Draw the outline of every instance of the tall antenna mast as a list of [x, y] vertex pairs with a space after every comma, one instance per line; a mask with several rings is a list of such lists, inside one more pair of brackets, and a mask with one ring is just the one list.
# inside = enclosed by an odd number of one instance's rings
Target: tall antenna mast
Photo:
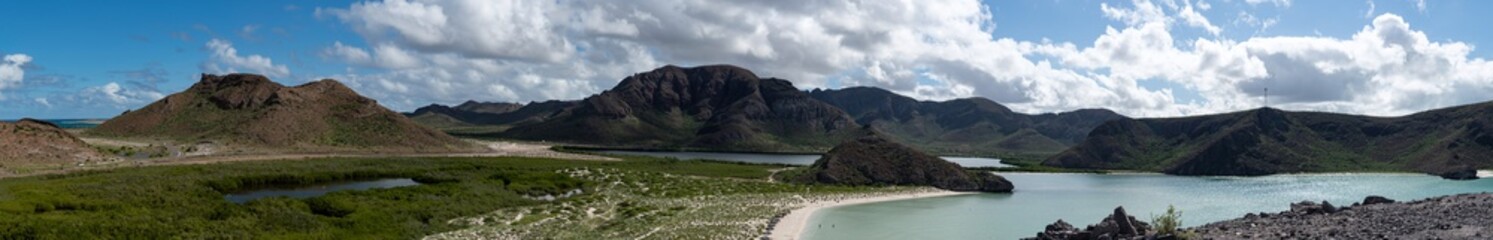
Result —
[[1268, 98], [1269, 96], [1268, 91], [1268, 87], [1265, 87], [1264, 90], [1264, 107], [1268, 108], [1269, 106]]

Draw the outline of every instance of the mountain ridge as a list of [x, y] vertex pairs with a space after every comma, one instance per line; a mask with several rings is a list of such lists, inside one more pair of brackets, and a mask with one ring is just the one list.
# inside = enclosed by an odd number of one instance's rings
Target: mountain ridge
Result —
[[1294, 112], [1268, 108], [1219, 114], [1172, 118], [1114, 120], [1098, 126], [1084, 142], [1046, 160], [1042, 164], [1047, 166], [1090, 169], [1116, 169], [1158, 171], [1179, 175], [1263, 175], [1281, 173], [1349, 171], [1412, 171], [1439, 174], [1493, 166], [1493, 114], [1493, 101], [1438, 109], [1397, 117], [1377, 117], [1318, 112]]
[[[532, 102], [508, 113], [482, 113], [434, 104], [406, 114], [424, 124], [441, 128], [456, 134], [487, 126], [478, 136], [635, 148], [687, 149], [725, 151], [822, 152], [853, 137], [845, 130], [871, 124], [887, 132], [889, 137], [925, 150], [952, 155], [1054, 154], [1081, 140], [1088, 130], [1106, 120], [1125, 117], [1108, 110], [1085, 109], [1061, 113], [1031, 114], [1017, 113], [998, 103], [979, 97], [941, 101], [921, 101], [875, 87], [855, 87], [833, 90], [799, 90], [786, 80], [758, 77], [748, 69], [727, 65], [709, 65], [689, 68], [670, 65], [624, 78], [613, 88], [585, 99], [541, 108]], [[606, 134], [595, 137], [578, 133], [574, 129], [587, 129]], [[794, 129], [790, 124], [804, 125], [802, 129]], [[729, 85], [737, 82], [746, 83], [741, 86]], [[545, 136], [558, 132], [563, 136]], [[525, 112], [531, 108], [544, 110]]]

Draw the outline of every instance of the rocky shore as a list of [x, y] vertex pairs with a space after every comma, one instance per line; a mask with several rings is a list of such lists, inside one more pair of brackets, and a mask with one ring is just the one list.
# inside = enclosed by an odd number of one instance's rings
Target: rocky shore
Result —
[[1191, 239], [1493, 239], [1493, 198], [1493, 193], [1480, 193], [1445, 196], [1408, 202], [1399, 202], [1379, 196], [1367, 196], [1362, 202], [1340, 207], [1327, 202], [1313, 202], [1307, 201], [1291, 204], [1289, 211], [1274, 213], [1250, 213], [1241, 218], [1211, 223], [1205, 225], [1179, 230], [1177, 235], [1158, 234], [1147, 224], [1125, 214], [1123, 208], [1117, 208], [1114, 213], [1096, 224], [1083, 229], [1078, 229], [1061, 220], [1048, 226], [1033, 239], [1179, 239], [1184, 236]]
[[1493, 201], [1493, 194], [1481, 193], [1446, 196], [1408, 202], [1398, 203], [1383, 197], [1371, 196], [1359, 203], [1339, 208], [1326, 203], [1302, 203], [1292, 204], [1292, 210], [1273, 214], [1266, 213], [1248, 214], [1242, 218], [1212, 223], [1190, 229], [1205, 239], [1278, 239], [1283, 238], [1302, 239], [1493, 239]]

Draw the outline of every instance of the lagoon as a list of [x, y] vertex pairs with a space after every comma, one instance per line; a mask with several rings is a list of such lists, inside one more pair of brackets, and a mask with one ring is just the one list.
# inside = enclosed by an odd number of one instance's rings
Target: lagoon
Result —
[[[803, 165], [810, 165], [821, 157], [816, 154], [781, 154], [747, 153], [701, 152], [634, 151], [624, 150], [602, 150], [593, 152], [607, 154], [648, 156], [655, 157], [670, 157], [679, 159], [690, 160], [702, 159], [750, 163]], [[1000, 159], [972, 157], [941, 157], [944, 159], [966, 167], [1013, 167], [1010, 165], [1002, 163]]]
[[1247, 213], [1286, 211], [1291, 202], [1325, 200], [1341, 207], [1360, 201], [1367, 195], [1379, 195], [1402, 201], [1413, 200], [1444, 195], [1493, 191], [1493, 179], [1454, 181], [1421, 174], [1306, 174], [1253, 177], [1193, 177], [1152, 174], [1108, 174], [1000, 173], [1016, 185], [1016, 192], [1008, 194], [978, 194], [861, 204], [822, 209], [811, 216], [802, 237], [815, 240], [838, 239], [1013, 239], [1032, 237], [1046, 225], [1061, 218], [1079, 228], [1095, 223], [1112, 212], [1116, 206], [1124, 206], [1129, 213], [1144, 221], [1173, 205], [1183, 212], [1184, 225], [1191, 226], [1240, 217]]
[[351, 190], [359, 190], [389, 188], [419, 185], [421, 184], [409, 178], [389, 178], [387, 179], [382, 179], [362, 181], [352, 181], [328, 183], [300, 186], [265, 188], [246, 191], [238, 193], [226, 194], [225, 199], [231, 202], [239, 204], [262, 198], [275, 197], [281, 196], [302, 199], [315, 197], [338, 191]]

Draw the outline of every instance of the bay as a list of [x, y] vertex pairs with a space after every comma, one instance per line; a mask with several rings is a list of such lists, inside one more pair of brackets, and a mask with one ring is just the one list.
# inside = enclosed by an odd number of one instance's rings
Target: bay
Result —
[[1080, 228], [1097, 222], [1119, 206], [1124, 206], [1129, 214], [1148, 222], [1152, 216], [1162, 213], [1170, 204], [1182, 211], [1184, 225], [1191, 226], [1240, 217], [1247, 213], [1288, 211], [1290, 203], [1302, 201], [1327, 201], [1339, 206], [1351, 205], [1369, 195], [1379, 195], [1402, 201], [1454, 194], [1493, 191], [1493, 180], [1453, 181], [1420, 174], [1306, 174], [1253, 177], [1193, 177], [1152, 174], [1108, 174], [1000, 173], [1015, 184], [1016, 192], [1007, 194], [979, 194], [861, 204], [822, 209], [811, 216], [803, 236], [807, 239], [1013, 239], [1033, 236], [1046, 225], [1060, 219]]

